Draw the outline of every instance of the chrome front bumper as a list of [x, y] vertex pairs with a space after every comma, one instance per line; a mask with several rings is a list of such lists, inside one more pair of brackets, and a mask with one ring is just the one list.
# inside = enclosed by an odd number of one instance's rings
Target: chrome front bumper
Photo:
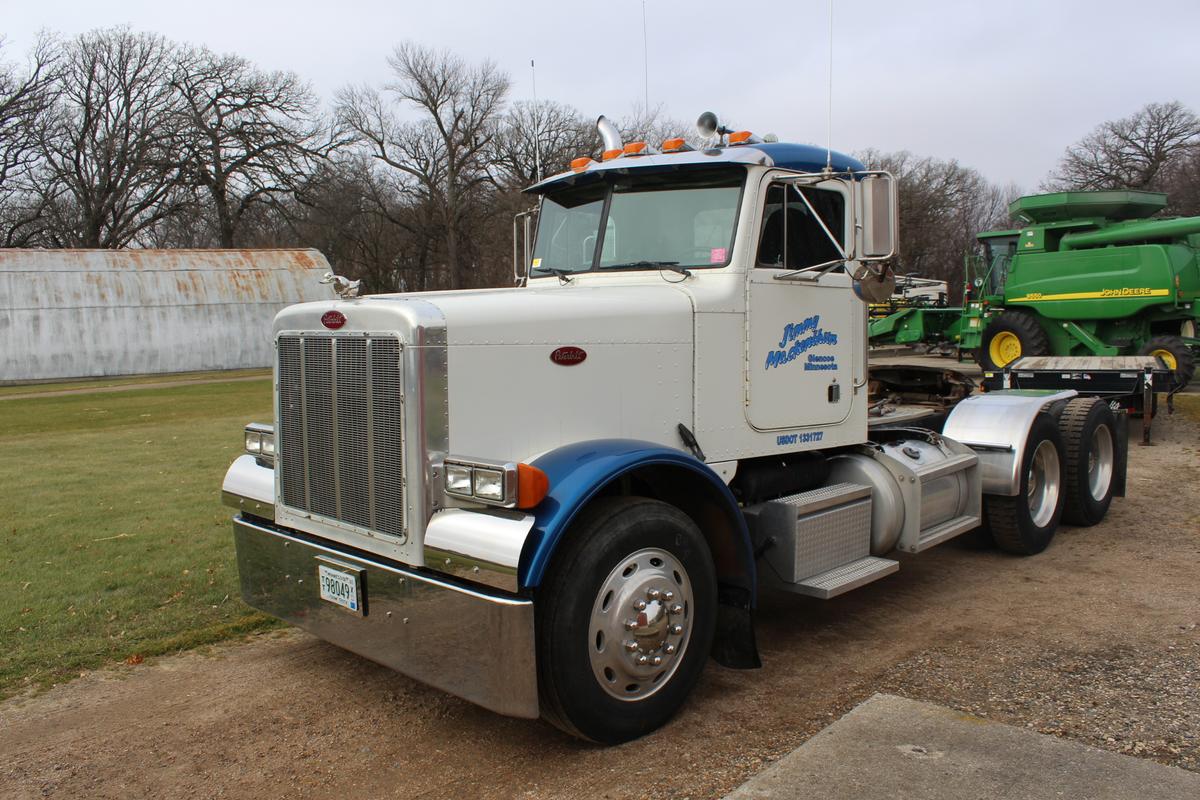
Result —
[[[535, 653], [533, 601], [484, 592], [415, 571], [381, 557], [344, 551], [239, 516], [233, 520], [242, 598], [249, 605], [306, 630], [330, 642], [435, 687], [505, 715], [534, 719], [539, 715]], [[317, 578], [318, 558], [361, 570], [364, 614], [360, 616], [320, 599]]]

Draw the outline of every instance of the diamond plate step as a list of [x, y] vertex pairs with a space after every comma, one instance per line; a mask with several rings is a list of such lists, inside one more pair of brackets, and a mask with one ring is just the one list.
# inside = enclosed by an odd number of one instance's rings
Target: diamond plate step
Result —
[[956, 518], [921, 532], [917, 545], [911, 552], [920, 552], [977, 527], [981, 524], [980, 517], [969, 515]]
[[898, 561], [871, 556], [867, 556], [811, 577], [798, 583], [782, 587], [795, 592], [823, 599], [831, 598], [896, 572], [899, 568]]
[[786, 506], [797, 516], [812, 514], [831, 507], [840, 505], [869, 496], [872, 488], [863, 485], [850, 483], [838, 483], [779, 498], [768, 502]]

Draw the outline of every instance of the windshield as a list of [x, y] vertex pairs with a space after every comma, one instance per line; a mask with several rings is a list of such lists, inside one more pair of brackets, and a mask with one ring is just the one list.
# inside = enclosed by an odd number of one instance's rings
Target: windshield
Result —
[[651, 269], [660, 266], [692, 268], [719, 267], [728, 264], [745, 173], [741, 168], [732, 170], [706, 170], [702, 172], [632, 176], [613, 175], [600, 182], [568, 188], [546, 196], [542, 203], [531, 269], [534, 275], [602, 270]]
[[987, 272], [987, 291], [992, 294], [998, 294], [1002, 292], [1017, 244], [1017, 236], [1010, 237], [993, 237], [982, 241], [984, 253], [985, 264], [984, 268]]

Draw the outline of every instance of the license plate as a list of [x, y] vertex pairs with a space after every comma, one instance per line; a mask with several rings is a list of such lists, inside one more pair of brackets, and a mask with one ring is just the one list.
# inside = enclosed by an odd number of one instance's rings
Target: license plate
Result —
[[355, 574], [333, 568], [323, 564], [318, 564], [318, 576], [319, 590], [321, 599], [340, 606], [357, 613], [361, 613], [361, 602], [357, 577]]

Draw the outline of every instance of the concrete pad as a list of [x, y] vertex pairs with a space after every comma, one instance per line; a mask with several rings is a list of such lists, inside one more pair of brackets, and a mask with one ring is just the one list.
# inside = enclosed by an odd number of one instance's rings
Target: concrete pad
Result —
[[1194, 800], [1200, 797], [1200, 775], [1137, 758], [1094, 749], [1085, 745], [970, 716], [948, 708], [877, 693], [784, 758], [727, 796], [726, 800], [756, 800], [811, 797], [827, 800], [874, 800], [987, 798], [1009, 800], [1056, 798]]

